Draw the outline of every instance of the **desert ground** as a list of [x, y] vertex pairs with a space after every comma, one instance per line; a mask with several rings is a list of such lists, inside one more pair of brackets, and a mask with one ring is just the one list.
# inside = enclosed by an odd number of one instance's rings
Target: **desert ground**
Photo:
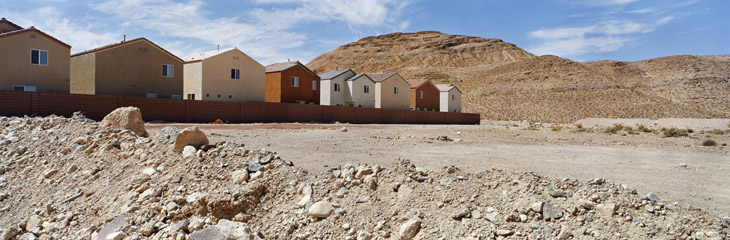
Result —
[[[361, 125], [339, 124], [208, 124], [196, 125], [206, 132], [212, 142], [224, 141], [242, 144], [251, 149], [264, 149], [276, 152], [284, 159], [291, 160], [295, 165], [314, 172], [323, 172], [333, 166], [348, 164], [386, 165], [397, 158], [406, 158], [416, 165], [435, 170], [452, 165], [471, 173], [494, 168], [531, 172], [560, 179], [568, 178], [586, 181], [596, 178], [602, 178], [637, 189], [640, 194], [652, 193], [669, 202], [675, 201], [704, 209], [722, 217], [730, 215], [730, 148], [724, 145], [730, 142], [730, 134], [691, 133], [688, 137], [664, 137], [659, 133], [647, 133], [627, 134], [621, 131], [616, 134], [609, 134], [600, 129], [577, 132], [574, 125], [562, 125], [561, 129], [545, 126], [531, 127], [520, 122], [492, 121], [483, 121], [482, 125]], [[151, 134], [165, 126], [174, 126], [180, 129], [193, 125], [187, 124], [147, 124]], [[704, 139], [712, 139], [717, 142], [717, 146], [701, 146]], [[456, 141], [437, 140], [437, 136], [445, 136]]]

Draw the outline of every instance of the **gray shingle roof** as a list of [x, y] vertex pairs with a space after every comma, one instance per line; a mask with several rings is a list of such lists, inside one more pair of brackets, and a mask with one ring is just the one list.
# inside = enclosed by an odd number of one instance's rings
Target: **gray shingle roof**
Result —
[[444, 92], [445, 91], [449, 91], [455, 88], [457, 91], [462, 92], [455, 86], [451, 84], [437, 84], [436, 86], [439, 90], [440, 91]]
[[398, 73], [394, 72], [391, 72], [389, 73], [384, 73], [372, 74], [368, 74], [369, 77], [375, 82], [380, 82], [384, 81], [389, 78]]
[[346, 72], [351, 71], [351, 69], [343, 69], [341, 70], [335, 70], [322, 73], [318, 74], [321, 79], [324, 80], [328, 79], [332, 79]]
[[357, 74], [353, 76], [346, 80], [347, 81], [353, 81], [359, 78], [364, 76], [367, 79], [374, 82], [369, 76], [370, 75], [364, 74], [360, 73], [362, 74]]
[[187, 62], [193, 61], [204, 60], [209, 58], [236, 49], [234, 48], [227, 48], [229, 49], [215, 50], [198, 54], [191, 56], [189, 56], [182, 59]]
[[319, 77], [318, 75], [313, 72], [303, 64], [301, 62], [297, 61], [289, 61], [287, 62], [277, 63], [265, 66], [266, 70], [266, 73], [279, 72], [284, 71], [293, 67], [298, 66], [302, 67], [303, 69], [312, 75], [315, 76]]

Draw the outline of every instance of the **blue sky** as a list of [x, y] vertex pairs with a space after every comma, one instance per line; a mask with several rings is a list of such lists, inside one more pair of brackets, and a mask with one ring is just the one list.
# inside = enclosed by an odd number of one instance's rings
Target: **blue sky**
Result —
[[146, 37], [181, 57], [216, 49], [217, 44], [222, 48], [237, 47], [265, 65], [290, 59], [306, 62], [321, 54], [364, 37], [394, 32], [439, 31], [444, 33], [503, 39], [537, 55], [551, 54], [579, 61], [608, 59], [630, 61], [679, 54], [703, 55], [730, 54], [730, 1], [723, 0], [508, 0], [237, 0], [203, 1], [199, 0], [0, 0], [0, 15], [24, 27], [34, 26], [73, 46], [73, 53], [121, 41], [125, 33], [128, 39]]

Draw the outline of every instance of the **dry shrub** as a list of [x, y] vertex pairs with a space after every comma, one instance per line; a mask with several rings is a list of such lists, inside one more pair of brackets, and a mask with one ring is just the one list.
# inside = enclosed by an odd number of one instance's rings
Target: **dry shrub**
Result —
[[718, 135], [722, 135], [726, 132], [720, 129], [715, 129], [711, 131], [710, 132], [710, 133]]
[[636, 129], [638, 130], [636, 131], [648, 133], [653, 132], [653, 130], [652, 129], [647, 127], [643, 125], [638, 125]]
[[669, 128], [671, 129], [663, 128], [659, 131], [661, 131], [664, 137], [685, 137], [689, 136], [689, 133], [687, 129]]
[[226, 123], [219, 118], [218, 118], [213, 122], [210, 124], [224, 124]]
[[717, 144], [714, 140], [708, 139], [709, 140], [705, 140], [702, 142], [702, 146], [716, 146]]
[[604, 130], [604, 133], [615, 134], [619, 131], [624, 129], [624, 126], [621, 124], [615, 124], [611, 127], [609, 127]]
[[562, 130], [562, 126], [558, 125], [552, 125], [551, 128], [552, 131], [558, 131]]

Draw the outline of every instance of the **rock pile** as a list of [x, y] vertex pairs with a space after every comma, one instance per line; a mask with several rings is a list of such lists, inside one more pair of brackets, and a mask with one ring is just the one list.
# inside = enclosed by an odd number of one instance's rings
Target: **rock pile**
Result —
[[569, 179], [551, 179], [529, 172], [514, 172], [495, 169], [472, 173], [450, 166], [435, 170], [418, 168], [405, 159], [397, 159], [389, 166], [352, 165], [332, 166], [324, 173], [311, 173], [297, 167], [267, 149], [247, 149], [242, 145], [223, 142], [197, 146], [183, 145], [194, 149], [191, 155], [174, 151], [177, 145], [172, 139], [182, 140], [176, 129], [166, 128], [149, 138], [138, 136], [134, 131], [103, 127], [98, 123], [51, 116], [42, 118], [0, 118], [0, 240], [15, 239], [368, 239], [493, 239], [505, 238], [550, 239], [590, 238], [603, 239], [722, 239], [728, 237], [729, 218], [723, 219], [675, 202], [668, 202], [653, 194], [640, 194], [626, 185], [619, 185], [600, 178], [585, 182]]

